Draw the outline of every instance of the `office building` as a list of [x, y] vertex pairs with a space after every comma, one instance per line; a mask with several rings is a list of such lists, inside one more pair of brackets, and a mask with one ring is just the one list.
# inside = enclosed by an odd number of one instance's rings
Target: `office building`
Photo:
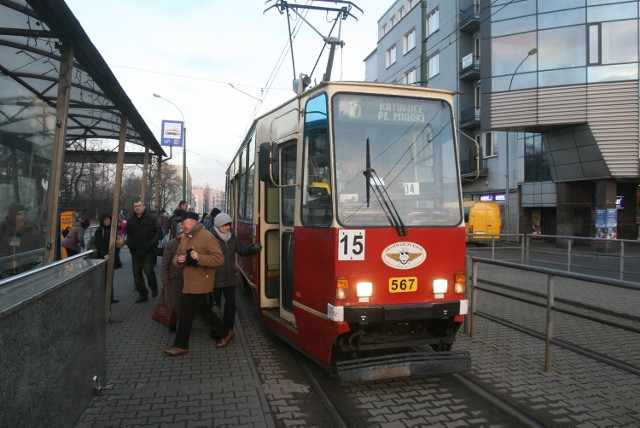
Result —
[[[637, 210], [639, 141], [638, 70], [638, 1], [590, 0], [441, 0], [417, 1], [395, 1], [379, 21], [379, 36], [376, 49], [366, 58], [366, 79], [389, 83], [414, 84], [458, 91], [456, 108], [459, 128], [460, 164], [465, 197], [469, 200], [496, 199], [505, 213], [502, 227], [509, 233], [538, 233], [569, 236], [596, 236], [599, 221], [609, 222], [609, 236], [634, 239], [639, 235], [636, 224]], [[413, 29], [419, 35], [416, 52], [403, 50], [406, 37]]]

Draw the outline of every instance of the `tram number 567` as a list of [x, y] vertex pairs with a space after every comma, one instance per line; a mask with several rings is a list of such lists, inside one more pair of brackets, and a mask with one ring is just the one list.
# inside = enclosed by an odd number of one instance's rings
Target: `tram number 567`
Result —
[[365, 230], [356, 230], [350, 229], [348, 230], [343, 229], [339, 230], [338, 243], [338, 260], [365, 260]]

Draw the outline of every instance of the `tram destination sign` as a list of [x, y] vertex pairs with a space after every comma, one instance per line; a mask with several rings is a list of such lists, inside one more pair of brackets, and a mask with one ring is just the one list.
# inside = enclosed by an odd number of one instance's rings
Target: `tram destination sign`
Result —
[[339, 99], [339, 115], [341, 119], [352, 120], [392, 122], [411, 123], [427, 123], [427, 108], [428, 104], [423, 100], [418, 100], [372, 96], [341, 95]]

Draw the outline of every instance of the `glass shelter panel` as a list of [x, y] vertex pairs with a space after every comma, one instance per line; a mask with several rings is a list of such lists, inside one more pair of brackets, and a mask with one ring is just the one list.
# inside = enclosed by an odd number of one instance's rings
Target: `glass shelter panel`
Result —
[[42, 265], [44, 254], [44, 225], [48, 217], [47, 208], [47, 195], [54, 148], [55, 122], [55, 111], [45, 103], [7, 77], [0, 75], [0, 113], [2, 117], [0, 125], [0, 219], [0, 280]]
[[[338, 220], [341, 225], [349, 227], [378, 226], [390, 226], [390, 220], [386, 213], [387, 207], [395, 208], [404, 224], [408, 226], [453, 226], [461, 223], [461, 203], [451, 106], [443, 101], [374, 95], [340, 93], [334, 96], [332, 101], [335, 156], [336, 197]], [[364, 172], [368, 167], [373, 176], [367, 185]], [[367, 145], [370, 153], [367, 160]]]

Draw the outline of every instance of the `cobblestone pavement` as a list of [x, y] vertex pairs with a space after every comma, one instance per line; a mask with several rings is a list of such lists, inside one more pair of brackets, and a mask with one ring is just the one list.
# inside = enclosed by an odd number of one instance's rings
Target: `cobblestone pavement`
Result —
[[[321, 405], [295, 363], [298, 354], [286, 352], [274, 345], [275, 339], [241, 308], [236, 326], [237, 337], [225, 349], [217, 349], [203, 322], [195, 322], [189, 354], [176, 358], [166, 357], [162, 352], [172, 344], [173, 335], [150, 318], [158, 298], [135, 305], [129, 257], [125, 250], [122, 257], [125, 267], [115, 272], [116, 297], [121, 301], [113, 306], [113, 321], [107, 325], [108, 375], [102, 396], [95, 397], [76, 427], [156, 426], [170, 427], [239, 426], [270, 427], [311, 426], [332, 426], [331, 421], [323, 419]], [[640, 377], [594, 361], [557, 347], [553, 348], [553, 372], [544, 371], [544, 342], [482, 318], [478, 318], [476, 337], [459, 334], [455, 349], [470, 351], [473, 369], [465, 374], [505, 400], [527, 409], [528, 414], [546, 426], [640, 426]], [[485, 420], [453, 394], [443, 395], [434, 380], [411, 380], [392, 383], [338, 389], [348, 397], [346, 403], [367, 422], [361, 426], [407, 427], [414, 426], [512, 426]], [[618, 356], [640, 363], [639, 339], [630, 335], [620, 339], [575, 320], [564, 333], [585, 343], [599, 342], [606, 350], [622, 340]], [[512, 302], [482, 298], [479, 309], [534, 325], [539, 325], [539, 309]]]

